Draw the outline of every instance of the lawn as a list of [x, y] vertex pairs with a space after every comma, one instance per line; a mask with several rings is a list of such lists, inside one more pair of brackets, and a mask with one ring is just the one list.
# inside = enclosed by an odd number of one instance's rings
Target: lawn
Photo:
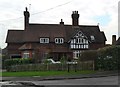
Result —
[[[69, 72], [65, 71], [33, 71], [19, 72], [2, 72], [2, 76], [5, 77], [5, 76], [8, 77], [6, 76], [11, 77], [9, 76], [13, 77], [11, 76], [15, 77], [13, 76], [18, 77], [22, 77], [35, 76], [56, 76], [67, 75], [71, 76], [69, 75], [76, 75], [80, 74], [78, 75], [83, 74], [92, 74], [96, 72], [94, 71], [87, 70], [85, 71], [76, 71], [78, 72], [72, 71]], [[1, 75], [1, 74], [0, 73], [0, 75]]]

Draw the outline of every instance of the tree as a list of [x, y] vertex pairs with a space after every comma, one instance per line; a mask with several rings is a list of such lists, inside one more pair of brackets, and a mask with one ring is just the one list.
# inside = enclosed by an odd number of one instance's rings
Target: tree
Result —
[[94, 67], [92, 67], [94, 71], [95, 67], [95, 63], [97, 62], [95, 62], [98, 57], [98, 55], [97, 50], [89, 50], [87, 51], [82, 52], [80, 57], [79, 60], [80, 61], [84, 62], [85, 61], [92, 61], [92, 66]]
[[82, 52], [80, 57], [80, 61], [86, 61], [95, 60], [97, 57], [97, 50], [90, 50]]
[[120, 46], [109, 46], [107, 47], [106, 47], [98, 49], [98, 57], [96, 61], [96, 65], [97, 69], [108, 70], [118, 70], [118, 67], [120, 67], [119, 64], [120, 66], [119, 56], [118, 58], [120, 51]]
[[65, 63], [66, 64], [67, 61], [65, 56], [63, 55], [60, 60], [60, 62], [62, 66], [62, 71]]

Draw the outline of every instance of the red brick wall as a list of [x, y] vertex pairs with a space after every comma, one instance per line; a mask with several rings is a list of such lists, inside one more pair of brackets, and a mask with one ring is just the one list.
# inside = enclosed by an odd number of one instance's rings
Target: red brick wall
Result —
[[19, 47], [23, 45], [24, 44], [18, 43], [9, 43], [7, 46], [8, 53], [9, 55], [12, 54], [20, 54], [21, 53], [18, 49]]

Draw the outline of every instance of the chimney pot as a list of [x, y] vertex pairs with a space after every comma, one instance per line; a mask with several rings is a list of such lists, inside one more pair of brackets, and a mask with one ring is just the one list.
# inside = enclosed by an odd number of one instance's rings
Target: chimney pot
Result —
[[60, 24], [64, 24], [63, 20], [62, 18]]

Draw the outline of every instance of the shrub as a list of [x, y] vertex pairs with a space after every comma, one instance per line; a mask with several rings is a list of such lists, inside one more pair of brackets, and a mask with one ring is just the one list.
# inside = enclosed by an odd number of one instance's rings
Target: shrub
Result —
[[96, 59], [98, 55], [97, 54], [97, 50], [90, 50], [82, 52], [80, 57], [80, 61], [88, 61], [95, 60]]
[[120, 46], [106, 46], [108, 47], [101, 48], [95, 51], [95, 50], [88, 51], [82, 52], [82, 53], [80, 57], [80, 61], [85, 61], [94, 60], [95, 69], [98, 70], [118, 70], [118, 67], [120, 67], [120, 62], [119, 57], [120, 59], [119, 55], [120, 51]]
[[98, 57], [96, 61], [96, 67], [97, 69], [108, 70], [117, 70], [118, 68], [119, 59], [118, 61], [119, 57], [118, 58], [120, 51], [120, 46], [108, 46], [110, 47], [105, 47], [98, 50]]
[[6, 59], [4, 62], [6, 68], [8, 68], [10, 66], [15, 65], [28, 64], [32, 63], [32, 59], [30, 58], [15, 58], [13, 59]]

